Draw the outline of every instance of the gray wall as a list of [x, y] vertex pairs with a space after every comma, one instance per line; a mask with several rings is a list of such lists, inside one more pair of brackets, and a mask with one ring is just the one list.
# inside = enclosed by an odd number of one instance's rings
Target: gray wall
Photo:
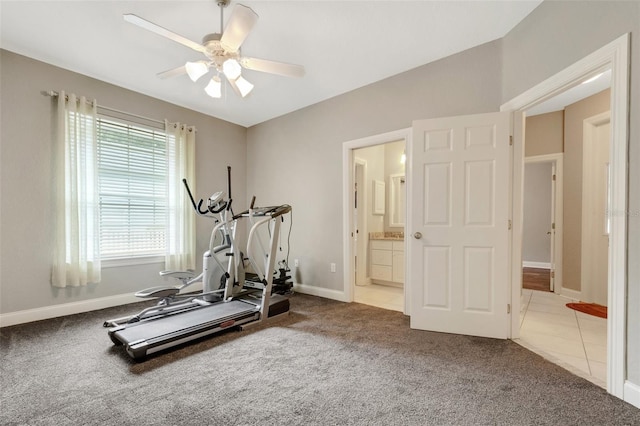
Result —
[[[247, 134], [248, 156], [248, 192], [260, 194], [270, 203], [287, 202], [293, 206], [293, 230], [291, 238], [291, 258], [300, 258], [299, 274], [304, 284], [343, 291], [342, 167], [342, 144], [347, 141], [409, 127], [415, 119], [498, 111], [500, 104], [500, 80], [501, 58], [500, 42], [492, 42], [364, 87], [317, 104], [249, 128]], [[339, 266], [336, 273], [331, 273], [328, 265], [333, 261]]]
[[551, 185], [552, 165], [550, 162], [525, 164], [524, 180], [523, 233], [523, 239], [522, 256], [523, 262], [550, 263], [551, 257], [550, 236], [546, 234], [551, 230], [551, 222], [552, 190]]
[[503, 38], [502, 101], [507, 101], [624, 34], [631, 33], [630, 108], [629, 169], [628, 245], [628, 339], [627, 362], [628, 380], [640, 386], [640, 261], [640, 206], [640, 121], [638, 117], [640, 107], [640, 2], [613, 1], [601, 2], [545, 1]]
[[[1, 49], [1, 111], [0, 187], [1, 199], [0, 213], [2, 234], [0, 250], [0, 312], [6, 313], [134, 292], [142, 288], [166, 283], [158, 278], [158, 271], [164, 269], [164, 264], [154, 264], [103, 269], [103, 278], [101, 283], [84, 287], [60, 289], [50, 286], [50, 271], [52, 247], [51, 187], [52, 175], [52, 152], [51, 121], [54, 100], [39, 93], [43, 90], [62, 90], [97, 99], [99, 104], [155, 119], [177, 121], [196, 126], [196, 167], [197, 193], [203, 198], [218, 190], [226, 189], [226, 165], [232, 165], [236, 208], [246, 207], [246, 128], [207, 116], [6, 51]], [[197, 252], [202, 253], [207, 246], [212, 220], [197, 218]]]

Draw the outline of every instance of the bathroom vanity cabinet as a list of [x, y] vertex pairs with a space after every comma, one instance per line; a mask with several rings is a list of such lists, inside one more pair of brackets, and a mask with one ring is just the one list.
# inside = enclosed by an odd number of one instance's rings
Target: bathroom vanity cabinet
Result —
[[373, 282], [379, 281], [398, 284], [403, 284], [404, 280], [404, 241], [397, 239], [370, 239], [370, 277]]

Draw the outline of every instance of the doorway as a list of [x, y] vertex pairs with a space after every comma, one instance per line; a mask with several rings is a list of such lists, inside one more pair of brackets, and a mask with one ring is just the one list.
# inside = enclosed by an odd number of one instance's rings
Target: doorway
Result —
[[[577, 236], [575, 227], [565, 236], [562, 224], [563, 190], [563, 154], [525, 157], [524, 189], [523, 256], [523, 277], [520, 338], [518, 343], [602, 387], [606, 387], [606, 359], [607, 320], [570, 309], [566, 304], [592, 300], [578, 295], [574, 291], [562, 288], [562, 241], [567, 240], [566, 248], [572, 255], [576, 253]], [[547, 277], [544, 288], [537, 287], [530, 282], [531, 270]], [[592, 96], [567, 107], [574, 111], [583, 105], [596, 103]], [[532, 127], [548, 124], [552, 116], [535, 118]], [[593, 175], [595, 170], [585, 164], [582, 175]], [[581, 294], [586, 295], [585, 280], [583, 274]], [[582, 264], [590, 262], [582, 249]], [[564, 110], [549, 114], [560, 115], [564, 124]], [[525, 143], [536, 143], [538, 138], [525, 139]], [[567, 120], [576, 121], [575, 114], [569, 113]], [[567, 190], [575, 192], [575, 185], [569, 184]], [[569, 193], [567, 199], [576, 200], [575, 194]], [[554, 186], [560, 190], [553, 198]], [[575, 147], [569, 146], [569, 158]], [[594, 228], [588, 227], [589, 232], [593, 234]], [[603, 260], [606, 268], [607, 256]], [[588, 193], [582, 190], [583, 197]], [[561, 134], [557, 139], [564, 139]], [[554, 244], [554, 237], [559, 244]], [[550, 160], [555, 156], [555, 161]]]
[[563, 153], [550, 154], [525, 157], [524, 176], [523, 248], [523, 288], [551, 292], [560, 293], [562, 286], [563, 238], [563, 190], [564, 178]]
[[404, 217], [406, 210], [406, 198], [397, 191], [404, 191], [405, 183], [405, 174], [406, 144], [409, 133], [408, 129], [343, 143], [343, 156], [344, 224], [350, 238], [345, 239], [345, 299], [348, 300], [406, 313], [406, 288], [404, 278], [406, 266], [404, 256]]
[[[568, 89], [577, 86], [584, 81], [608, 69], [612, 71], [611, 94], [611, 137], [609, 179], [610, 193], [610, 212], [625, 211], [627, 198], [627, 183], [628, 85], [628, 67], [629, 35], [626, 34], [503, 105], [500, 110], [506, 111], [523, 112]], [[608, 253], [609, 262], [608, 275], [608, 297], [606, 385], [607, 391], [620, 398], [625, 399], [625, 391], [626, 309], [626, 216], [613, 214], [609, 215], [610, 225], [610, 243]], [[524, 143], [524, 118], [514, 120], [514, 135], [513, 206], [514, 228], [513, 241], [514, 253], [512, 267], [512, 302], [515, 312], [520, 312], [521, 302], [521, 282], [522, 248], [522, 221], [523, 211], [522, 198]], [[511, 338], [518, 338], [520, 315], [512, 315]]]

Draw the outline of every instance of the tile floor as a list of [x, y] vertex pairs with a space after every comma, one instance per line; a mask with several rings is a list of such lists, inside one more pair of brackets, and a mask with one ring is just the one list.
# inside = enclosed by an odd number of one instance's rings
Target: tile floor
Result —
[[402, 287], [393, 287], [374, 284], [359, 286], [355, 286], [354, 299], [355, 302], [369, 305], [385, 309], [403, 312], [404, 310], [404, 292]]
[[607, 320], [582, 313], [564, 306], [572, 300], [553, 293], [531, 290], [523, 290], [520, 318], [521, 318], [520, 339], [514, 340], [547, 359], [600, 386], [606, 388], [606, 358]]

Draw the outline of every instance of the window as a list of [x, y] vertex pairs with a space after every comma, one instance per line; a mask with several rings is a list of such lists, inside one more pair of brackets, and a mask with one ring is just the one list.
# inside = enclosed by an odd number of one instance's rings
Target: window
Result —
[[168, 155], [165, 131], [117, 121], [99, 115], [97, 128], [100, 222], [100, 251], [102, 260], [129, 258], [164, 256], [166, 251], [167, 205], [167, 183]]

